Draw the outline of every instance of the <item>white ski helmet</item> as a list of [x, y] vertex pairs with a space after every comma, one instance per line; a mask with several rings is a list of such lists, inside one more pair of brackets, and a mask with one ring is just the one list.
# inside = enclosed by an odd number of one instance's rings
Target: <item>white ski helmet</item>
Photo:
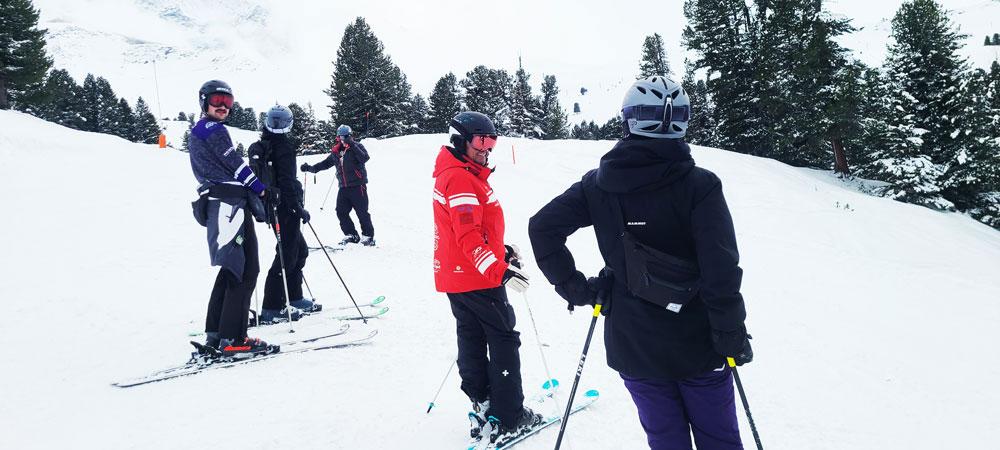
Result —
[[663, 76], [655, 75], [644, 79], [637, 80], [628, 90], [623, 100], [622, 109], [623, 128], [630, 134], [656, 138], [684, 138], [690, 117], [690, 99], [681, 85]]
[[266, 129], [272, 133], [279, 134], [287, 133], [292, 129], [293, 121], [293, 114], [289, 108], [281, 105], [275, 105], [268, 110], [264, 124]]

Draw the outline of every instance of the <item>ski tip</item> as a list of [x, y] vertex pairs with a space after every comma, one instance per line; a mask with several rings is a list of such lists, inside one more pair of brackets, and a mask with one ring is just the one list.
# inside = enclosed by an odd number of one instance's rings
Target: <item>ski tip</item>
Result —
[[543, 383], [542, 388], [546, 390], [552, 389], [554, 388], [558, 388], [559, 384], [559, 380], [552, 378], [554, 379], [547, 380]]
[[381, 308], [373, 315], [376, 316], [380, 316], [385, 314], [389, 311], [389, 307], [387, 306]]
[[371, 303], [372, 306], [377, 305], [385, 301], [385, 296], [383, 295], [379, 295], [381, 296], [376, 297]]
[[600, 394], [598, 390], [594, 389], [593, 389], [586, 391], [584, 395], [587, 397], [594, 398], [599, 397]]

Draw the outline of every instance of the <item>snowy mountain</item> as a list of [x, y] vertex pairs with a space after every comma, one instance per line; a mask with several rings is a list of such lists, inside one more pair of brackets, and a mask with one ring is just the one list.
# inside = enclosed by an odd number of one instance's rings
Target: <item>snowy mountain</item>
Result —
[[[125, 390], [111, 387], [109, 383], [187, 360], [189, 333], [199, 331], [215, 269], [209, 267], [203, 231], [190, 217], [195, 185], [186, 154], [61, 127], [20, 113], [1, 111], [0, 116], [0, 186], [8, 213], [0, 237], [6, 257], [0, 261], [0, 298], [6, 299], [6, 319], [0, 329], [0, 424], [0, 448], [224, 449], [271, 448], [334, 449], [418, 448], [455, 450], [465, 443], [467, 403], [452, 372], [432, 414], [424, 412], [455, 354], [454, 318], [432, 282], [431, 168], [444, 134], [365, 141], [373, 157], [368, 167], [373, 219], [378, 230], [380, 248], [353, 248], [332, 256], [356, 298], [386, 295], [392, 312], [368, 326], [352, 322], [352, 331], [378, 328], [377, 340], [369, 346], [296, 355]], [[1000, 233], [968, 218], [870, 196], [824, 172], [792, 168], [777, 162], [708, 148], [694, 148], [696, 161], [722, 177], [738, 234], [756, 360], [740, 371], [766, 448], [797, 450], [991, 448], [1000, 419], [994, 411], [1000, 395], [990, 387], [1000, 374], [1000, 363], [989, 356], [1000, 314]], [[492, 160], [500, 167], [491, 180], [507, 217], [507, 239], [530, 255], [526, 229], [529, 216], [591, 168], [612, 143], [569, 141], [546, 142], [502, 138]], [[603, 342], [597, 338], [584, 372], [582, 387], [601, 389], [601, 401], [572, 419], [566, 439], [573, 449], [644, 448], [645, 440], [631, 400], [616, 373], [605, 367]], [[567, 386], [573, 378], [589, 319], [585, 312], [572, 315], [536, 269], [528, 266], [533, 283], [528, 296], [550, 367]], [[332, 176], [327, 172], [306, 179], [307, 205], [323, 241], [334, 242], [340, 235], [330, 203], [320, 209]], [[304, 272], [316, 296], [330, 309], [350, 304], [323, 255], [313, 253]], [[511, 296], [523, 342], [521, 354], [527, 389], [545, 378], [524, 297]], [[569, 240], [582, 270], [592, 274], [602, 265], [590, 230], [582, 230]], [[274, 238], [258, 226], [262, 266], [271, 264]], [[517, 448], [550, 449], [557, 434], [552, 429]], [[280, 325], [259, 333], [275, 343], [291, 338]], [[318, 315], [297, 323], [301, 329], [336, 325]]]
[[[132, 101], [140, 95], [147, 99], [158, 117], [176, 117], [178, 111], [196, 112], [196, 89], [205, 79], [223, 78], [235, 87], [238, 101], [259, 111], [276, 102], [312, 102], [321, 118], [326, 116], [329, 99], [322, 91], [329, 87], [332, 65], [345, 26], [357, 16], [364, 16], [413, 85], [415, 92], [427, 96], [438, 78], [450, 71], [461, 77], [479, 63], [513, 72], [521, 56], [537, 94], [545, 73], [558, 76], [562, 104], [573, 123], [593, 119], [600, 124], [618, 113], [623, 88], [632, 81], [637, 71], [643, 37], [656, 32], [664, 36], [667, 53], [677, 79], [683, 74], [682, 28], [686, 25], [681, 0], [644, 5], [642, 15], [629, 8], [609, 8], [595, 0], [539, 3], [517, 0], [500, 9], [484, 4], [455, 4], [446, 0], [415, 2], [376, 0], [357, 3], [261, 0], [210, 2], [191, 0], [35, 0], [41, 12], [41, 27], [49, 29], [48, 48], [58, 67], [68, 69], [79, 81], [89, 72], [106, 77], [118, 93]], [[832, 0], [826, 3], [832, 12], [854, 19], [858, 32], [844, 38], [844, 44], [869, 65], [880, 65], [890, 33], [890, 20], [902, 1]], [[993, 0], [945, 0], [962, 32], [969, 35], [964, 52], [976, 66], [985, 67], [1000, 57], [1000, 47], [983, 47], [983, 37], [1000, 31], [1000, 3]], [[581, 114], [572, 114], [573, 103], [581, 104]]]

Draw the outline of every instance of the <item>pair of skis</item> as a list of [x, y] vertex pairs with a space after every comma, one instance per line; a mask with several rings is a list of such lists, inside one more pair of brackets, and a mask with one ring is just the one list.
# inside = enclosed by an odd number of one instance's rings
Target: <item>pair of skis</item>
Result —
[[[181, 377], [193, 375], [207, 370], [227, 368], [268, 360], [287, 355], [315, 351], [364, 345], [372, 341], [377, 334], [377, 330], [371, 330], [367, 335], [345, 339], [333, 339], [346, 333], [351, 326], [346, 323], [339, 328], [331, 332], [298, 340], [284, 342], [276, 345], [276, 352], [256, 355], [243, 359], [219, 358], [206, 358], [201, 351], [195, 351], [187, 363], [157, 371], [147, 375], [115, 382], [111, 385], [120, 388], [128, 388]], [[198, 350], [205, 345], [195, 342], [190, 343]]]
[[[560, 423], [562, 419], [562, 415], [547, 415], [543, 421], [519, 434], [496, 442], [489, 442], [488, 437], [493, 423], [488, 423], [482, 430], [480, 439], [472, 440], [466, 450], [501, 450], [508, 449], [526, 440], [553, 425]], [[588, 407], [598, 400], [600, 395], [598, 390], [593, 389], [585, 392], [582, 399], [575, 401], [570, 414], [574, 414]], [[539, 403], [543, 403], [548, 398], [552, 398], [552, 392], [547, 391], [552, 386], [559, 386], [557, 381], [553, 380], [553, 385], [546, 382], [544, 387], [546, 391], [531, 398]]]

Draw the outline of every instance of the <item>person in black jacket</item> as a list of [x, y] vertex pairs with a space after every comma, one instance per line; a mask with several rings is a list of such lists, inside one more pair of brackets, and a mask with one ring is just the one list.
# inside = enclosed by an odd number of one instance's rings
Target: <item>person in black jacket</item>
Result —
[[[280, 227], [280, 250], [284, 254], [279, 256], [277, 244], [275, 257], [266, 277], [263, 299], [259, 319], [261, 323], [272, 323], [299, 319], [302, 314], [319, 311], [322, 306], [304, 297], [302, 286], [303, 280], [302, 271], [308, 256], [308, 248], [301, 230], [301, 225], [310, 221], [310, 215], [303, 205], [303, 191], [296, 172], [296, 150], [287, 135], [293, 124], [293, 114], [286, 106], [276, 105], [267, 112], [260, 141], [251, 145], [248, 152], [252, 159], [263, 158], [257, 165], [264, 167], [262, 177], [273, 178], [264, 181], [275, 188], [270, 190], [279, 194], [268, 196], [267, 206], [269, 212], [277, 208], [277, 222]], [[285, 288], [282, 284], [283, 277], [287, 277], [287, 290], [289, 299], [285, 300]], [[284, 256], [284, 275], [282, 271], [282, 262], [280, 256]]]
[[[604, 334], [608, 365], [619, 372], [635, 403], [651, 449], [691, 449], [691, 433], [698, 449], [742, 449], [736, 417], [732, 375], [724, 357], [733, 357], [739, 365], [752, 361], [752, 352], [744, 324], [745, 309], [740, 290], [742, 276], [733, 225], [718, 176], [696, 165], [683, 138], [690, 113], [689, 98], [680, 85], [663, 77], [649, 77], [630, 86], [623, 105], [623, 139], [601, 158], [600, 165], [530, 218], [529, 235], [538, 266], [556, 290], [571, 306], [594, 305], [599, 295], [607, 318]], [[677, 259], [693, 262], [698, 291], [684, 302], [661, 305], [637, 295], [644, 286], [629, 285], [629, 268], [636, 271], [633, 257], [622, 243], [630, 239]], [[574, 259], [565, 244], [568, 236], [586, 226], [593, 226], [606, 267], [599, 276], [588, 280], [575, 266]], [[652, 265], [643, 274], [648, 280], [677, 279], [660, 266]]]
[[[302, 171], [315, 173], [335, 166], [339, 187], [337, 199], [336, 212], [345, 238], [340, 242], [341, 246], [351, 243], [360, 243], [366, 246], [375, 246], [374, 231], [370, 215], [368, 211], [369, 203], [367, 188], [368, 179], [365, 164], [370, 158], [366, 148], [351, 137], [351, 127], [342, 124], [337, 130], [336, 142], [332, 150], [332, 154], [318, 164], [312, 166], [305, 162], [301, 167]], [[353, 208], [360, 223], [363, 239], [359, 235], [349, 214]]]

